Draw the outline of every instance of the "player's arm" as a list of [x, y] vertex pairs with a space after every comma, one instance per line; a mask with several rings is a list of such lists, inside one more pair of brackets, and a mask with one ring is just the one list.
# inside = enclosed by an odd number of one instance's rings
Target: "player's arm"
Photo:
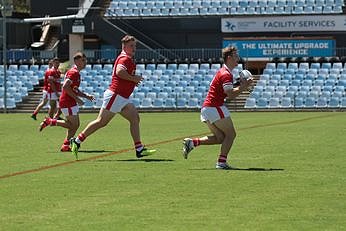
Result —
[[63, 88], [66, 93], [75, 100], [76, 100], [76, 101], [79, 105], [83, 105], [84, 104], [83, 102], [78, 96], [72, 89], [71, 85], [72, 81], [70, 79], [66, 78], [63, 84]]
[[227, 96], [227, 98], [231, 100], [236, 98], [237, 97], [245, 90], [246, 90], [251, 83], [251, 80], [245, 80], [241, 79], [240, 84], [240, 85], [236, 87], [235, 88], [233, 84], [229, 83], [228, 83], [223, 84], [223, 87], [224, 91]]
[[55, 92], [58, 97], [59, 97], [59, 93], [58, 92], [55, 84], [55, 80], [53, 76], [49, 76], [48, 79], [50, 85], [52, 90]]
[[85, 98], [91, 101], [95, 100], [95, 97], [94, 96], [81, 91], [78, 89], [77, 94], [77, 96]]
[[121, 78], [127, 80], [134, 82], [137, 84], [141, 82], [144, 78], [141, 76], [137, 75], [133, 75], [129, 74], [126, 68], [122, 65], [118, 64], [116, 68], [116, 75]]

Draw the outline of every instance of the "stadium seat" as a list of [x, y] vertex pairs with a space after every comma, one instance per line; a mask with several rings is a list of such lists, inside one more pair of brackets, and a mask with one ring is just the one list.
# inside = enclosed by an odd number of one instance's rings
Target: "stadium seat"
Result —
[[346, 108], [346, 97], [344, 97], [341, 99], [340, 106], [340, 107], [345, 108]]
[[327, 107], [327, 102], [328, 102], [326, 97], [321, 97], [319, 98], [318, 99], [316, 105], [316, 107], [321, 108]]
[[140, 108], [151, 108], [152, 106], [152, 99], [150, 98], [143, 98], [140, 104]]
[[304, 100], [303, 98], [299, 97], [295, 97], [293, 101], [293, 107], [296, 108], [301, 108], [305, 107]]
[[316, 97], [307, 97], [305, 100], [305, 107], [310, 108], [315, 108], [316, 106]]
[[160, 108], [164, 107], [164, 102], [162, 98], [158, 98], [154, 99], [152, 106], [156, 108]]
[[289, 97], [283, 97], [281, 100], [281, 107], [284, 108], [290, 108], [292, 107], [291, 98]]
[[187, 104], [187, 100], [184, 98], [178, 98], [177, 101], [176, 105], [178, 109], [179, 108], [186, 108]]
[[338, 97], [331, 97], [329, 101], [327, 106], [331, 108], [336, 108], [340, 107], [340, 98]]
[[278, 108], [280, 107], [280, 103], [278, 102], [280, 102], [279, 98], [273, 97], [269, 99], [268, 109], [269, 108]]
[[200, 107], [198, 101], [200, 101], [196, 98], [191, 98], [189, 99], [188, 100], [187, 107], [192, 108], [198, 108]]
[[254, 98], [247, 98], [245, 103], [244, 108], [256, 108], [256, 99]]
[[259, 108], [267, 108], [268, 106], [268, 98], [264, 98], [260, 97], [262, 98], [258, 98], [256, 103], [256, 107]]
[[167, 108], [175, 108], [176, 106], [176, 102], [174, 98], [166, 98], [164, 101], [164, 106]]

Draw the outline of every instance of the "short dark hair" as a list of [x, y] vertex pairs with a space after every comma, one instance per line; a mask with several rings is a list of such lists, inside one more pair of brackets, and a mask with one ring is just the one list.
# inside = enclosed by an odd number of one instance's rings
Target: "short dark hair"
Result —
[[58, 57], [54, 57], [52, 60], [53, 62], [57, 62], [55, 61], [60, 62], [59, 58]]
[[73, 57], [74, 61], [82, 58], [86, 58], [86, 55], [82, 52], [77, 52]]
[[237, 52], [237, 48], [234, 46], [229, 46], [222, 49], [222, 57], [224, 62], [225, 62], [228, 56], [232, 56], [233, 54]]
[[136, 41], [135, 37], [130, 35], [126, 35], [121, 39], [121, 43], [123, 44], [127, 44], [125, 43], [132, 41]]

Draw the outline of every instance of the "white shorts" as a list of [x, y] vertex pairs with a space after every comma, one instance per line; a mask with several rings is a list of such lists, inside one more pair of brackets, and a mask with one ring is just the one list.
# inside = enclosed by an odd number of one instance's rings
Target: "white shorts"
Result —
[[228, 117], [230, 117], [230, 113], [226, 106], [222, 106], [220, 107], [204, 107], [201, 109], [201, 113], [200, 118], [202, 122], [204, 122], [208, 121], [211, 123], [213, 123], [221, 119]]
[[102, 108], [106, 109], [114, 113], [118, 113], [128, 104], [133, 102], [128, 98], [125, 98], [112, 92], [112, 91], [108, 89], [104, 92], [103, 99]]
[[61, 110], [65, 117], [67, 116], [78, 115], [79, 110], [79, 106], [77, 105], [72, 107], [66, 108], [61, 108]]
[[[55, 92], [51, 92], [53, 93], [47, 93], [47, 96], [48, 100], [55, 100], [55, 101], [59, 100], [59, 98]], [[61, 92], [58, 93], [61, 95]]]
[[42, 101], [48, 99], [48, 92], [45, 90], [43, 90], [42, 93]]

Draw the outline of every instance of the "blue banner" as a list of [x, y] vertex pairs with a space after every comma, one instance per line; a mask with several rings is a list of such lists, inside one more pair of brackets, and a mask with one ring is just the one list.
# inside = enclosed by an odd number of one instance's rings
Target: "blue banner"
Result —
[[241, 57], [259, 58], [272, 57], [326, 57], [335, 56], [335, 40], [329, 39], [311, 39], [307, 40], [287, 39], [279, 39], [269, 40], [265, 39], [261, 40], [238, 40], [224, 39], [223, 44], [223, 48], [231, 45], [237, 47]]

